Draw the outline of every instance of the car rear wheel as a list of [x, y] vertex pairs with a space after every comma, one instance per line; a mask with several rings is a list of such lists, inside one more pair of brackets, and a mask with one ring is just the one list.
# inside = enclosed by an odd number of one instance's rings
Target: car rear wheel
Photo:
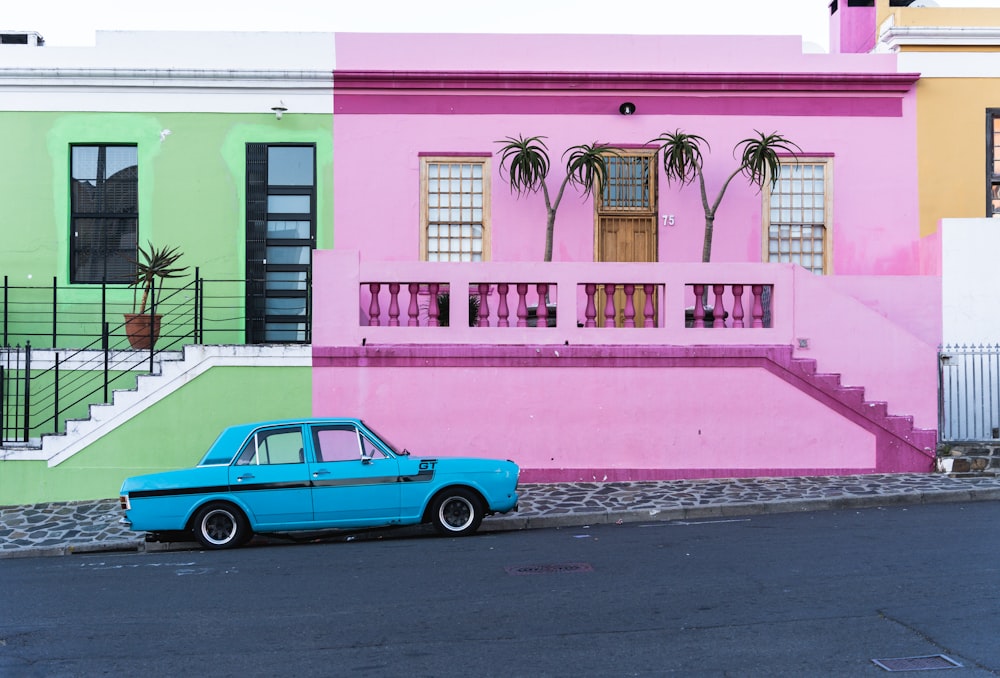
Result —
[[200, 509], [195, 518], [193, 526], [193, 531], [197, 540], [207, 549], [222, 549], [236, 547], [246, 543], [252, 536], [248, 520], [241, 510], [230, 504], [220, 502], [208, 504]]
[[432, 508], [432, 521], [436, 529], [440, 534], [454, 536], [462, 536], [473, 533], [479, 528], [484, 516], [484, 511], [481, 499], [472, 491], [462, 488], [453, 488], [444, 491], [435, 498]]

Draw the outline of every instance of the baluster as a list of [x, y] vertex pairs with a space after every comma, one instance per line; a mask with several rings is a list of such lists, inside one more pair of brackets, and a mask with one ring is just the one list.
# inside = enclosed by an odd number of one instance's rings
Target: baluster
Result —
[[585, 327], [596, 327], [596, 308], [595, 304], [596, 284], [586, 284], [585, 289], [587, 297], [587, 302], [585, 310]]
[[743, 289], [743, 285], [739, 284], [733, 284], [732, 289], [734, 299], [732, 328], [744, 328], [744, 311], [742, 301]]
[[380, 283], [369, 283], [369, 288], [371, 295], [371, 300], [369, 308], [369, 326], [380, 326], [380, 309], [378, 296], [381, 287]]
[[655, 327], [655, 322], [654, 315], [655, 311], [653, 301], [655, 286], [652, 284], [645, 284], [643, 288], [645, 295], [645, 302], [643, 316], [643, 327]]
[[635, 322], [634, 295], [635, 287], [632, 283], [624, 285], [625, 300], [624, 319], [623, 326], [629, 328], [635, 328]]
[[524, 283], [517, 283], [516, 288], [518, 295], [517, 318], [517, 327], [527, 327], [527, 314], [526, 297], [528, 285]]
[[439, 318], [438, 296], [440, 284], [438, 283], [430, 283], [428, 286], [428, 292], [430, 296], [428, 310], [428, 326], [433, 327], [439, 326], [438, 318]]
[[507, 296], [509, 287], [507, 283], [498, 283], [497, 288], [499, 297], [498, 310], [498, 327], [509, 327], [509, 311], [507, 303]]
[[411, 327], [419, 325], [419, 318], [418, 295], [420, 286], [419, 283], [410, 283], [408, 286], [410, 297], [408, 309], [408, 320], [407, 325]]
[[705, 328], [704, 319], [705, 311], [703, 301], [705, 286], [702, 284], [694, 284], [693, 289], [695, 296], [693, 328]]
[[548, 284], [544, 283], [537, 283], [536, 288], [538, 295], [538, 300], [536, 314], [536, 327], [547, 327], [547, 319], [548, 315], [547, 302]]
[[604, 285], [605, 289], [606, 301], [604, 310], [605, 322], [605, 327], [616, 327], [615, 318], [614, 296], [616, 285], [612, 283], [608, 283]]
[[725, 328], [725, 313], [723, 297], [725, 285], [719, 284], [713, 285], [714, 298], [713, 315], [713, 328]]
[[390, 292], [389, 321], [389, 326], [400, 326], [399, 317], [398, 295], [400, 288], [400, 283], [390, 283], [389, 288]]
[[480, 283], [478, 286], [479, 304], [478, 319], [478, 327], [489, 327], [489, 312], [488, 297], [490, 285], [485, 283]]
[[763, 314], [762, 299], [763, 285], [752, 285], [751, 287], [753, 300], [751, 313], [752, 317], [752, 328], [763, 328]]

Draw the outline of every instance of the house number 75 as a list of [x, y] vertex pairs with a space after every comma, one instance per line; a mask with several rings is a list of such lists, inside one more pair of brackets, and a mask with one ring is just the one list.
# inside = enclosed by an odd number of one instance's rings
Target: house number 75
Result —
[[661, 216], [663, 221], [663, 226], [675, 226], [675, 215], [671, 214], [665, 214]]

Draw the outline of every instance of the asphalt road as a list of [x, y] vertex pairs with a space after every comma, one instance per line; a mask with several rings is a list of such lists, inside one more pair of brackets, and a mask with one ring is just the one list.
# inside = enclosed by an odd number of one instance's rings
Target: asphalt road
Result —
[[943, 654], [963, 665], [931, 676], [1000, 676], [1000, 524], [1000, 504], [989, 502], [752, 517], [728, 520], [615, 525], [484, 534], [456, 540], [431, 537], [338, 540], [298, 545], [253, 547], [227, 552], [136, 553], [0, 560], [0, 677], [142, 676], [890, 676], [872, 661]]

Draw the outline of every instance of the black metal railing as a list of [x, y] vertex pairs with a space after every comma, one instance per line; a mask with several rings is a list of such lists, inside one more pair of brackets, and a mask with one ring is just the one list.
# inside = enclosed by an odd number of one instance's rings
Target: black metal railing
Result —
[[[54, 278], [51, 285], [15, 285], [4, 275], [0, 311], [0, 346], [8, 347], [30, 343], [36, 348], [90, 348], [105, 337], [111, 349], [130, 349], [124, 326], [124, 315], [135, 312], [135, 290], [123, 284], [59, 286]], [[204, 279], [196, 268], [193, 279], [171, 286], [160, 287], [149, 302], [162, 317], [161, 337], [193, 343], [239, 344], [245, 341], [246, 318], [245, 311], [247, 280]]]
[[4, 276], [0, 313], [0, 443], [26, 443], [45, 434], [66, 432], [66, 420], [88, 418], [90, 404], [109, 403], [115, 389], [134, 388], [139, 374], [154, 372], [158, 354], [179, 350], [186, 344], [244, 344], [246, 322], [245, 305], [247, 280], [206, 280], [196, 269], [193, 281], [154, 290], [144, 314], [147, 320], [159, 315], [159, 326], [150, 321], [137, 339], [146, 339], [145, 348], [134, 348], [129, 339], [124, 315], [134, 309], [133, 290], [122, 285], [59, 287], [54, 279], [51, 286], [12, 285]]

